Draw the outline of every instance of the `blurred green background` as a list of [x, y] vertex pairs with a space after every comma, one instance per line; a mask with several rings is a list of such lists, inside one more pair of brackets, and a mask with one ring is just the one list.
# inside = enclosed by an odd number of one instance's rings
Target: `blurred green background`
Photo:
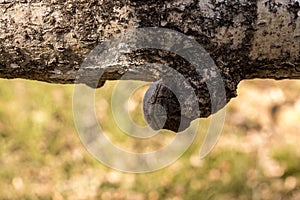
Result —
[[[243, 200], [278, 199], [300, 199], [300, 91], [300, 81], [286, 81], [258, 80], [244, 81], [239, 85], [238, 96], [228, 104], [225, 124], [221, 137], [213, 151], [202, 160], [198, 159], [199, 150], [209, 123], [209, 119], [201, 119], [197, 138], [189, 149], [177, 162], [166, 168], [155, 172], [137, 175], [119, 172], [106, 167], [94, 159], [86, 150], [79, 139], [73, 122], [72, 103], [73, 85], [53, 85], [39, 82], [20, 80], [1, 80], [0, 82], [0, 199], [51, 199], [55, 200], [70, 199], [125, 199], [136, 200], [149, 199], [153, 200], [164, 199], [176, 200], [183, 199], [194, 200], [217, 199], [224, 200], [239, 199]], [[162, 147], [175, 136], [171, 133], [161, 134], [154, 139], [148, 141], [136, 140], [128, 137], [120, 131], [112, 120], [110, 105], [110, 98], [115, 82], [110, 82], [96, 92], [96, 112], [99, 120], [103, 126], [105, 134], [115, 143], [129, 150], [139, 152], [146, 152]], [[145, 124], [141, 114], [141, 100], [145, 88], [135, 93], [131, 99], [132, 103], [129, 110], [132, 117], [138, 124]]]

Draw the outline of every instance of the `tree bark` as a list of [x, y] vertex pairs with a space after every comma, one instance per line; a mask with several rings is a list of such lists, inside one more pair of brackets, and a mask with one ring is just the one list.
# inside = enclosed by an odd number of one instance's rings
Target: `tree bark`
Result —
[[[236, 89], [239, 82], [244, 79], [262, 78], [285, 79], [300, 79], [300, 0], [175, 0], [171, 1], [155, 0], [121, 0], [117, 1], [105, 0], [98, 1], [92, 0], [83, 0], [79, 1], [69, 0], [65, 1], [55, 0], [50, 1], [0, 0], [0, 78], [22, 78], [49, 82], [54, 83], [71, 84], [75, 82], [78, 71], [86, 56], [97, 46], [111, 37], [128, 30], [145, 27], [162, 27], [178, 31], [194, 39], [207, 51], [218, 67], [225, 83], [226, 95], [226, 102], [236, 95]], [[125, 72], [137, 71], [142, 74], [143, 65], [155, 62], [168, 65], [189, 77], [195, 76], [187, 70], [190, 66], [184, 59], [167, 52], [156, 50], [144, 50], [125, 55], [125, 60], [118, 61], [106, 71], [96, 87], [100, 87], [106, 80], [113, 80], [120, 79]], [[199, 103], [202, 112], [188, 117], [206, 117], [217, 111], [209, 108], [209, 97], [201, 100], [207, 91], [201, 83], [196, 81], [193, 86], [198, 92], [199, 101], [207, 103]], [[152, 81], [159, 79], [155, 72], [150, 70], [149, 76], [145, 80]], [[191, 80], [202, 79], [198, 77], [192, 77]], [[135, 80], [140, 76], [134, 76]], [[145, 76], [139, 78], [144, 80]], [[221, 104], [218, 108], [225, 106]]]

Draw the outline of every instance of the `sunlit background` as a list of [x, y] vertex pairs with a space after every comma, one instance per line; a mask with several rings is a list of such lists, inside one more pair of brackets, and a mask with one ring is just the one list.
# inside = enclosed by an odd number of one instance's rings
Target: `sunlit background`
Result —
[[[300, 199], [300, 81], [284, 81], [260, 80], [244, 81], [239, 85], [238, 96], [229, 103], [227, 107], [226, 119], [221, 138], [212, 152], [201, 161], [198, 157], [200, 148], [210, 120], [201, 118], [197, 137], [193, 144], [177, 162], [166, 168], [155, 172], [138, 175], [118, 172], [103, 165], [93, 158], [85, 149], [78, 137], [73, 120], [72, 105], [72, 94], [74, 86], [70, 85], [54, 85], [38, 82], [19, 80], [0, 80], [0, 199], [51, 199], [55, 200], [70, 199], [120, 199], [136, 200], [149, 199], [153, 200], [164, 199], [178, 200], [183, 199], [193, 200], [200, 199], [218, 199], [222, 200], [241, 199], [259, 200]], [[161, 148], [175, 135], [171, 132], [166, 132], [150, 140], [133, 139], [122, 133], [113, 120], [110, 104], [111, 96], [115, 82], [110, 82], [96, 92], [96, 114], [105, 133], [114, 143], [128, 150], [138, 152], [146, 152]], [[141, 103], [146, 87], [133, 94], [128, 107], [130, 115], [135, 122], [141, 125], [145, 125], [141, 111]]]

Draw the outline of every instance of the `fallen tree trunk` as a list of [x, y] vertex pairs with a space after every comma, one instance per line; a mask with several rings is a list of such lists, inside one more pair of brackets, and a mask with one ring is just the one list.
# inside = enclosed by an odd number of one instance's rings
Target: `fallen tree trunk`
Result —
[[[300, 4], [299, 0], [196, 0], [157, 1], [151, 0], [128, 0], [112, 1], [108, 0], [96, 1], [85, 0], [79, 1], [22, 1], [0, 0], [0, 78], [22, 78], [64, 84], [74, 83], [79, 69], [86, 56], [97, 46], [112, 36], [135, 28], [150, 27], [162, 27], [178, 31], [196, 40], [209, 54], [216, 64], [224, 80], [226, 92], [226, 102], [236, 95], [236, 89], [239, 82], [244, 79], [263, 78], [286, 79], [300, 79]], [[191, 119], [201, 116], [206, 117], [215, 112], [225, 104], [220, 104], [217, 109], [211, 110], [209, 96], [203, 97], [207, 91], [199, 79], [189, 72], [189, 65], [179, 56], [159, 50], [144, 50], [127, 54], [125, 59], [121, 60], [109, 68], [101, 78], [99, 84], [93, 87], [99, 87], [107, 80], [114, 80], [119, 79], [127, 72], [141, 70], [145, 64], [154, 63], [167, 64], [178, 71], [194, 80], [193, 87], [198, 91], [199, 105], [202, 111], [193, 115], [185, 116]], [[154, 71], [146, 80], [153, 81], [160, 78]], [[140, 77], [143, 81], [146, 77]], [[139, 75], [134, 78], [139, 79]]]

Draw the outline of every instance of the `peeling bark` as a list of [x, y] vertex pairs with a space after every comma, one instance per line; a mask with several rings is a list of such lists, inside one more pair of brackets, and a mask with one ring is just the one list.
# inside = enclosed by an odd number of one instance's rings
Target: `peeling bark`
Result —
[[[91, 0], [76, 1], [72, 0], [62, 1], [56, 0], [50, 1], [0, 0], [0, 78], [21, 78], [66, 84], [75, 82], [77, 73], [85, 57], [97, 46], [109, 38], [125, 31], [143, 27], [163, 27], [178, 31], [196, 40], [211, 56], [219, 69], [225, 84], [226, 94], [226, 102], [236, 95], [236, 89], [239, 82], [244, 79], [262, 78], [285, 79], [300, 79], [300, 0], [176, 0], [172, 1], [154, 0], [121, 0], [117, 1], [103, 0], [99, 1]], [[206, 117], [217, 111], [210, 108], [209, 96], [205, 95], [208, 89], [202, 84], [201, 78], [192, 73], [191, 67], [184, 59], [170, 53], [157, 50], [141, 50], [130, 54], [109, 68], [101, 78], [100, 83], [94, 87], [99, 87], [107, 80], [117, 80], [126, 72], [136, 72], [143, 73], [143, 65], [156, 62], [166, 64], [177, 70], [192, 81], [198, 97], [201, 112], [189, 117]], [[159, 79], [155, 71], [150, 70], [147, 80], [152, 81]], [[135, 79], [140, 79], [135, 74]]]

